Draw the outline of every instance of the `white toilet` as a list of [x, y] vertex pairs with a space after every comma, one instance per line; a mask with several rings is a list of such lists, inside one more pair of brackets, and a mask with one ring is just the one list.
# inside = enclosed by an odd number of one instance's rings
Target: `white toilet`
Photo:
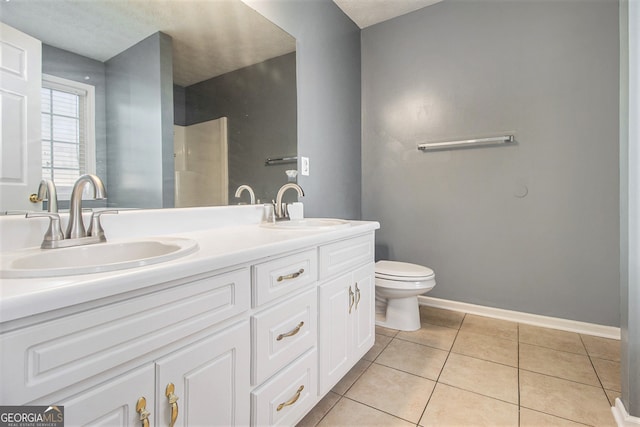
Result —
[[421, 325], [417, 296], [430, 291], [436, 284], [434, 271], [426, 267], [409, 263], [382, 260], [375, 263], [376, 316], [376, 324], [381, 326], [404, 331], [414, 331], [420, 329]]

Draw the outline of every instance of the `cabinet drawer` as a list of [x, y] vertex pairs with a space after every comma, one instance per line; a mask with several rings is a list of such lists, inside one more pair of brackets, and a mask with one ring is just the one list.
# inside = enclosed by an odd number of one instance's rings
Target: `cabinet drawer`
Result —
[[251, 421], [251, 426], [264, 426], [295, 425], [310, 408], [314, 406], [317, 400], [316, 386], [317, 380], [317, 354], [314, 348], [263, 385], [252, 392], [251, 397], [252, 414]]
[[0, 335], [0, 363], [2, 404], [22, 404], [141, 357], [150, 357], [151, 353], [176, 341], [249, 309], [250, 305], [250, 275], [248, 268], [201, 279], [110, 305]]
[[313, 249], [258, 264], [253, 267], [253, 306], [256, 307], [263, 304], [290, 293], [305, 286], [315, 283], [317, 279], [317, 251]]
[[365, 263], [374, 261], [374, 235], [372, 233], [366, 235], [321, 246], [319, 250], [319, 274], [321, 280], [352, 269]]
[[317, 293], [315, 287], [294, 298], [270, 308], [252, 316], [253, 357], [252, 364], [252, 385], [259, 384], [310, 348], [314, 346], [317, 340]]

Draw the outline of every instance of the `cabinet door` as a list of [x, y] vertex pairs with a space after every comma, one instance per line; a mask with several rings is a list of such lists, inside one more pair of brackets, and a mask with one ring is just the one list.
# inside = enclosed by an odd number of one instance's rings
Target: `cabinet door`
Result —
[[319, 371], [319, 395], [323, 395], [331, 389], [351, 368], [349, 347], [352, 333], [350, 325], [351, 320], [350, 307], [354, 297], [349, 291], [354, 292], [351, 273], [327, 282], [319, 287], [319, 320], [318, 324], [319, 332]]
[[375, 293], [374, 264], [371, 263], [353, 272], [353, 284], [355, 291], [355, 299], [354, 310], [352, 314], [353, 329], [352, 356], [355, 361], [359, 360], [373, 345], [375, 340]]
[[156, 362], [157, 394], [157, 415], [158, 425], [169, 426], [171, 418], [171, 405], [165, 393], [168, 383], [174, 384], [175, 389], [174, 393], [177, 398], [178, 416], [175, 426], [245, 426], [249, 424], [250, 404], [249, 392], [250, 340], [249, 324], [247, 320], [184, 348]]
[[65, 425], [72, 426], [141, 426], [139, 415], [136, 411], [136, 405], [139, 398], [143, 396], [146, 400], [146, 410], [151, 413], [149, 420], [152, 425], [157, 425], [153, 418], [154, 404], [154, 367], [152, 363], [92, 388], [77, 395], [59, 402], [41, 402], [41, 404], [56, 404], [64, 406]]

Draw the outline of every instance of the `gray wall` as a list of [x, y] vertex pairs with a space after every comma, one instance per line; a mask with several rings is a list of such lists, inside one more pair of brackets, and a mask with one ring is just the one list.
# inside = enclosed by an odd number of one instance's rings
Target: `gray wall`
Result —
[[360, 30], [331, 0], [244, 0], [249, 5], [296, 38], [297, 47], [298, 137], [298, 156], [310, 157], [310, 177], [299, 176], [298, 181], [305, 191], [305, 216], [359, 218], [361, 214], [361, 165], [360, 151], [361, 129], [360, 86]]
[[[640, 63], [638, 34], [640, 30], [640, 6], [636, 4], [630, 7], [629, 1], [622, 1], [620, 5], [620, 50], [621, 54], [620, 63], [620, 137], [620, 211], [621, 225], [620, 229], [621, 267], [621, 331], [622, 335], [621, 360], [622, 399], [626, 409], [632, 416], [640, 417], [640, 174], [637, 169], [640, 164], [640, 126], [636, 120], [640, 112], [638, 108]], [[630, 93], [630, 87], [636, 87], [635, 93]]]
[[174, 110], [174, 125], [187, 126], [186, 117], [186, 88], [175, 84], [173, 86]]
[[[522, 1], [446, 1], [362, 31], [363, 143], [363, 218], [380, 220], [382, 227], [377, 236], [377, 256], [427, 265], [436, 270], [437, 284], [430, 296], [501, 308], [615, 326], [619, 326], [618, 89], [618, 9], [615, 1], [558, 2]], [[416, 149], [417, 142], [495, 135], [514, 130], [518, 142], [515, 146], [423, 153]]]
[[171, 38], [164, 33], [156, 33], [107, 61], [106, 66], [107, 90], [107, 115], [108, 179], [107, 186], [109, 193], [108, 205], [118, 207], [157, 208], [174, 206], [173, 114], [173, 91]]
[[[275, 199], [279, 187], [288, 181], [284, 170], [297, 168], [296, 164], [273, 165], [265, 166], [265, 158], [297, 155], [296, 69], [296, 53], [290, 53], [186, 87], [186, 126], [226, 116], [228, 121], [229, 200], [229, 204], [236, 204], [239, 200], [234, 197], [236, 188], [242, 184], [248, 184], [254, 189], [257, 198], [264, 202]], [[287, 196], [295, 196], [296, 192], [288, 192]], [[241, 201], [247, 202], [246, 194]]]

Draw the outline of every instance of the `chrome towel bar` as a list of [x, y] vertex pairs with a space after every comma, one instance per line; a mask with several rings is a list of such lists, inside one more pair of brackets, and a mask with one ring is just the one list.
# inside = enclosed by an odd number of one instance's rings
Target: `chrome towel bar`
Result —
[[434, 142], [418, 144], [417, 149], [423, 151], [432, 151], [453, 149], [483, 146], [503, 144], [515, 143], [515, 135], [504, 135], [500, 136], [483, 138], [462, 140], [438, 142]]
[[276, 165], [280, 164], [297, 163], [297, 156], [282, 156], [284, 157], [274, 158], [267, 158], [265, 161], [265, 165]]

